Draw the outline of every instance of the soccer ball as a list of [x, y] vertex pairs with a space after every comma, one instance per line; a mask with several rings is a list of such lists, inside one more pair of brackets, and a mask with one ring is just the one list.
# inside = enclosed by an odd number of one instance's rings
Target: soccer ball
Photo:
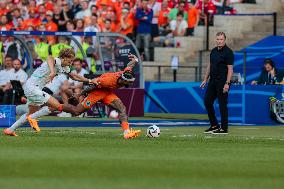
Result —
[[154, 125], [153, 125], [149, 127], [148, 126], [147, 132], [147, 136], [152, 138], [156, 138], [160, 136], [160, 128], [158, 126]]
[[112, 110], [109, 115], [109, 118], [116, 119], [118, 119], [119, 114], [118, 113], [116, 110]]

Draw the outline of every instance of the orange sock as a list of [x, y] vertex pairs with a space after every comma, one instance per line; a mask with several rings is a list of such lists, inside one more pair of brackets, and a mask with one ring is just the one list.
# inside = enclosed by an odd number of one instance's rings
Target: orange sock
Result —
[[127, 130], [129, 130], [129, 123], [124, 121], [124, 122], [121, 123], [121, 126], [124, 131]]
[[63, 108], [63, 104], [60, 104], [57, 109], [58, 109], [58, 111], [62, 112]]

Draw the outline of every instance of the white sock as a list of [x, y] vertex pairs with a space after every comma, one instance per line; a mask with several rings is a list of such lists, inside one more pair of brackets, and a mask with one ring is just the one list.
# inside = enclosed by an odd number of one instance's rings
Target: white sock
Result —
[[27, 114], [23, 114], [12, 126], [8, 128], [9, 130], [14, 131], [22, 125], [27, 121], [26, 118]]
[[49, 106], [45, 106], [43, 107], [38, 111], [30, 115], [30, 116], [32, 119], [36, 119], [43, 116], [48, 115], [51, 113], [51, 112], [48, 107]]

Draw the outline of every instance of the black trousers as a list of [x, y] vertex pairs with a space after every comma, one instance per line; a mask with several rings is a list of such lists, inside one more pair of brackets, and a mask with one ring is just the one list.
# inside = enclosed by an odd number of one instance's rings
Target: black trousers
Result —
[[223, 88], [225, 84], [226, 81], [214, 80], [213, 81], [209, 81], [207, 89], [204, 100], [204, 104], [208, 113], [208, 115], [211, 127], [212, 126], [219, 126], [215, 113], [214, 107], [213, 105], [216, 99], [218, 99], [220, 112], [221, 116], [221, 128], [225, 130], [229, 129], [228, 128], [228, 106], [227, 108], [228, 100], [228, 93], [223, 93]]

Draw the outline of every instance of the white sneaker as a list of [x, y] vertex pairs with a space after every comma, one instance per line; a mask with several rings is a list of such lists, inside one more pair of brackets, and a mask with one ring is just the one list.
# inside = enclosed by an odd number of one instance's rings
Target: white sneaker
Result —
[[62, 112], [56, 115], [59, 117], [72, 117], [72, 114], [70, 113]]
[[81, 118], [85, 117], [86, 113], [85, 115], [85, 112], [83, 113], [78, 116], [75, 117]]

